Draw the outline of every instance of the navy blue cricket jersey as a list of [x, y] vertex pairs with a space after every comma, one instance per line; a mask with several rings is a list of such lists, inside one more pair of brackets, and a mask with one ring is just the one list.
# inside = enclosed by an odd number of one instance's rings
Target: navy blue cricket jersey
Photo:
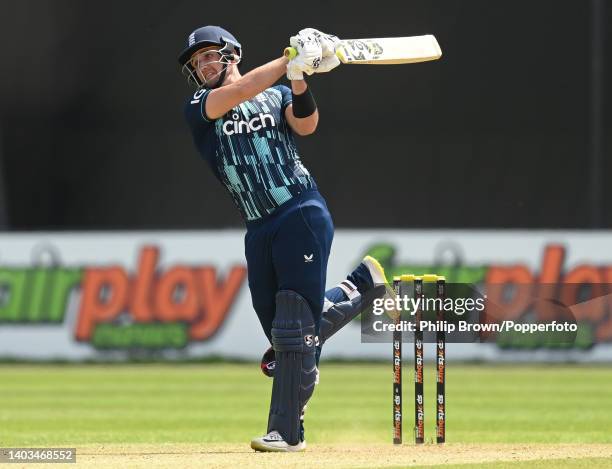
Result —
[[206, 117], [205, 103], [210, 90], [199, 90], [186, 102], [185, 113], [198, 151], [211, 167], [215, 175], [226, 186], [246, 222], [262, 219], [273, 212], [276, 208], [307, 190], [316, 189], [315, 181], [301, 162], [295, 143], [292, 131], [284, 115], [286, 107], [292, 102], [291, 90], [282, 84], [267, 89], [252, 99], [240, 104], [218, 119], [210, 120]]

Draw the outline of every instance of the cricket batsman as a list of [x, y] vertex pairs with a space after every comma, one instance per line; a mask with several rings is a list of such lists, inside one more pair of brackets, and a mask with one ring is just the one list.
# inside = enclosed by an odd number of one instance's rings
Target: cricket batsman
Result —
[[[289, 39], [290, 43], [297, 51], [297, 56], [290, 60], [282, 56], [242, 75], [239, 68], [242, 57], [242, 46], [231, 33], [218, 26], [206, 26], [197, 29], [188, 36], [187, 46], [178, 57], [183, 73], [197, 89], [186, 101], [185, 114], [197, 150], [232, 197], [246, 224], [245, 250], [252, 303], [271, 346], [262, 363], [262, 369], [274, 379], [266, 435], [251, 440], [251, 448], [260, 451], [300, 451], [305, 449], [303, 412], [318, 380], [318, 360], [322, 343], [384, 293], [385, 276], [382, 268], [376, 260], [368, 256], [337, 286], [325, 293], [326, 272], [334, 231], [332, 218], [312, 176], [301, 161], [293, 135], [307, 136], [315, 132], [319, 117], [315, 100], [303, 76], [328, 72], [340, 64], [335, 54], [336, 37], [308, 27]], [[274, 85], [285, 74], [292, 86]]]

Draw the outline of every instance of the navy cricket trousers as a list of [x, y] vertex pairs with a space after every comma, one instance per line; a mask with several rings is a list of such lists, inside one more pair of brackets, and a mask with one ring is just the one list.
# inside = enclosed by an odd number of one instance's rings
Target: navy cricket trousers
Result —
[[280, 290], [292, 290], [298, 293], [308, 301], [313, 314], [317, 335], [324, 301], [327, 265], [333, 238], [334, 226], [324, 199], [316, 190], [308, 190], [282, 205], [271, 215], [262, 220], [248, 223], [245, 239], [245, 249], [248, 271], [248, 279], [253, 305], [266, 335], [271, 342], [272, 321], [275, 315], [275, 295]]

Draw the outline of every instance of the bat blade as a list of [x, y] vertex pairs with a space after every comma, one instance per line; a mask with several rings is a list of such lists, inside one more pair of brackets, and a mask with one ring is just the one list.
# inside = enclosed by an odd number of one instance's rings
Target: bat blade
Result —
[[357, 39], [341, 40], [336, 49], [336, 54], [342, 63], [349, 64], [370, 64], [377, 65], [394, 64], [415, 63], [440, 59], [442, 53], [439, 45], [433, 34], [420, 36], [385, 38]]

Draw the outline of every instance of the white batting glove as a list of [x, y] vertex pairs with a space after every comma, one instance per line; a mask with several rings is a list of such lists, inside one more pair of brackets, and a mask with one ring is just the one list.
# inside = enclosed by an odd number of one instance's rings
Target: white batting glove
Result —
[[335, 49], [340, 41], [337, 36], [325, 33], [313, 28], [305, 28], [300, 31], [297, 35], [312, 36], [318, 39], [321, 45], [323, 58], [335, 55]]
[[314, 69], [311, 67], [303, 63], [303, 61], [298, 56], [288, 62], [287, 67], [287, 78], [290, 80], [304, 80], [303, 74], [305, 73], [308, 75], [314, 74]]
[[319, 39], [312, 35], [305, 34], [303, 35], [298, 34], [297, 36], [292, 36], [290, 39], [290, 45], [297, 50], [297, 57], [294, 59], [298, 59], [306, 66], [315, 69], [318, 67], [321, 61], [322, 51]]
[[318, 68], [321, 62], [321, 54], [322, 54], [320, 42], [315, 36], [308, 34], [298, 35], [290, 37], [290, 45], [297, 50], [297, 56], [290, 60], [287, 66], [287, 78], [290, 80], [303, 80], [303, 73], [310, 75]]
[[319, 66], [314, 72], [317, 73], [323, 73], [328, 72], [336, 67], [341, 63], [338, 57], [334, 54], [326, 57], [323, 57]]

